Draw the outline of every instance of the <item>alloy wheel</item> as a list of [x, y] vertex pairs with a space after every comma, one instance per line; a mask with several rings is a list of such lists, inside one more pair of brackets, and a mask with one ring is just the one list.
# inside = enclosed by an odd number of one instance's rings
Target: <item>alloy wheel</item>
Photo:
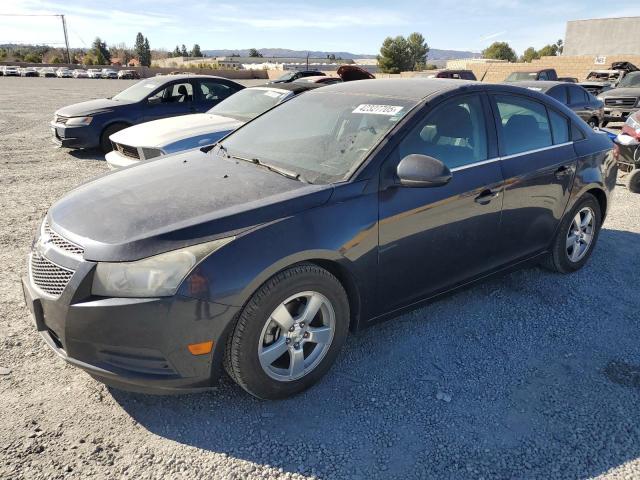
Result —
[[589, 250], [593, 241], [595, 228], [595, 215], [593, 211], [590, 207], [584, 207], [576, 213], [569, 228], [566, 240], [566, 251], [568, 259], [574, 263], [579, 262], [586, 254]]
[[335, 312], [331, 303], [324, 295], [314, 291], [304, 291], [291, 296], [281, 303], [271, 314], [267, 320], [260, 336], [258, 348], [258, 357], [262, 368], [269, 377], [279, 381], [292, 381], [300, 379], [315, 369], [325, 356], [331, 345], [335, 330]]

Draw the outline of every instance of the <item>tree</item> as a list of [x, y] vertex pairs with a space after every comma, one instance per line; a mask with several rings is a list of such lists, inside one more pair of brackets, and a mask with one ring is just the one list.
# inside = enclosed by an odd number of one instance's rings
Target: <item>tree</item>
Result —
[[180, 55], [184, 57], [189, 57], [188, 52], [185, 45], [183, 44], [182, 44], [180, 52]]
[[111, 57], [110, 53], [106, 45], [106, 42], [102, 42], [101, 38], [97, 36], [92, 44], [92, 47], [89, 53], [93, 58], [94, 64], [99, 65], [105, 65], [109, 64]]
[[199, 44], [194, 44], [190, 55], [192, 57], [203, 57]]
[[539, 53], [532, 47], [528, 47], [524, 52], [521, 58], [520, 57], [520, 61], [530, 63], [532, 60], [537, 59], [540, 57]]
[[134, 54], [138, 59], [141, 63], [145, 54], [144, 45], [144, 37], [142, 33], [138, 31], [135, 41], [133, 51], [134, 49]]
[[257, 49], [253, 48], [252, 47], [249, 51], [249, 57], [260, 58], [264, 57], [263, 56]]
[[558, 52], [558, 46], [555, 44], [551, 44], [545, 46], [537, 52], [539, 57], [546, 56], [556, 56]]
[[171, 55], [173, 57], [179, 57], [181, 56], [181, 52], [179, 47], [177, 44]]
[[143, 42], [142, 49], [142, 55], [139, 56], [140, 65], [148, 67], [151, 65], [151, 51], [148, 39], [149, 38], [145, 37]]
[[29, 52], [31, 53], [27, 53], [24, 57], [24, 62], [35, 63], [41, 63], [42, 61], [42, 57], [36, 53], [34, 52]]
[[483, 58], [489, 59], [493, 59], [504, 60], [511, 62], [515, 62], [517, 59], [515, 51], [510, 47], [508, 43], [504, 42], [495, 42], [485, 49], [482, 53]]
[[408, 48], [411, 59], [411, 70], [423, 70], [426, 64], [427, 56], [429, 48], [422, 34], [415, 32], [408, 36], [407, 41]]

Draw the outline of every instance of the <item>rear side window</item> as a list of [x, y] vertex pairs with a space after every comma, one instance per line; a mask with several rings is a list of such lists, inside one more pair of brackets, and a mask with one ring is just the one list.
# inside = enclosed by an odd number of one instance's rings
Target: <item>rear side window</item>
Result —
[[504, 155], [512, 155], [553, 145], [551, 130], [545, 106], [540, 103], [521, 97], [509, 95], [496, 95], [495, 99], [497, 106], [499, 118], [499, 128], [501, 129]]
[[577, 104], [587, 102], [588, 100], [586, 93], [586, 91], [581, 88], [576, 86], [571, 86], [573, 87], [569, 87], [569, 96], [570, 104]]
[[567, 118], [553, 110], [549, 109], [548, 111], [552, 129], [553, 137], [553, 144], [559, 144], [569, 142], [569, 122]]
[[228, 97], [237, 91], [226, 84], [214, 81], [209, 81], [205, 80], [199, 82], [199, 86], [202, 100], [203, 99], [206, 101], [220, 101]]
[[566, 105], [568, 102], [566, 87], [564, 86], [560, 86], [552, 89], [548, 92], [548, 95], [562, 103]]

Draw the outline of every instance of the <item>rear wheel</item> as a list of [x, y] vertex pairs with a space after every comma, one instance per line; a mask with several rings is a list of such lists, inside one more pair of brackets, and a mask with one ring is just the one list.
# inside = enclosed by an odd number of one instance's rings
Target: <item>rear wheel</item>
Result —
[[255, 293], [244, 308], [228, 341], [225, 353], [225, 368], [229, 374], [241, 387], [258, 398], [274, 399], [287, 397], [300, 392], [314, 384], [329, 370], [346, 339], [349, 321], [349, 306], [346, 294], [340, 282], [329, 272], [313, 264], [302, 264], [288, 269], [274, 276]]
[[636, 168], [630, 172], [627, 176], [626, 181], [626, 185], [628, 190], [633, 193], [640, 193], [640, 168]]
[[590, 194], [586, 194], [565, 216], [560, 225], [552, 245], [551, 251], [544, 264], [548, 269], [561, 273], [570, 273], [583, 267], [590, 257], [597, 240], [601, 225], [601, 211], [598, 201]]
[[115, 133], [128, 127], [129, 125], [122, 123], [118, 123], [107, 126], [103, 131], [101, 135], [100, 144], [100, 148], [105, 154], [113, 150], [109, 137]]

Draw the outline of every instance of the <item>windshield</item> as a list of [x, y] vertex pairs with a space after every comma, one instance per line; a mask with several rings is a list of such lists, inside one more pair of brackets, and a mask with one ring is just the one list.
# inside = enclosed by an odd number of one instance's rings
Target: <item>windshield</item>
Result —
[[124, 90], [113, 97], [114, 100], [122, 101], [137, 102], [142, 100], [146, 97], [162, 84], [159, 80], [148, 79], [139, 82]]
[[279, 81], [286, 81], [292, 79], [295, 74], [295, 72], [289, 72], [276, 79]]
[[279, 103], [290, 92], [276, 89], [247, 88], [238, 92], [224, 100], [208, 111], [208, 113], [234, 118], [245, 122], [254, 118]]
[[252, 121], [228, 136], [221, 143], [228, 155], [274, 165], [298, 173], [307, 181], [314, 183], [330, 183], [348, 179], [378, 142], [416, 105], [417, 101], [387, 97], [358, 94], [333, 93], [321, 90], [315, 90], [288, 101]]
[[640, 87], [640, 72], [636, 73], [626, 75], [620, 82], [619, 81], [618, 87]]
[[537, 72], [514, 72], [507, 77], [506, 81], [516, 81], [535, 80], [537, 75]]

